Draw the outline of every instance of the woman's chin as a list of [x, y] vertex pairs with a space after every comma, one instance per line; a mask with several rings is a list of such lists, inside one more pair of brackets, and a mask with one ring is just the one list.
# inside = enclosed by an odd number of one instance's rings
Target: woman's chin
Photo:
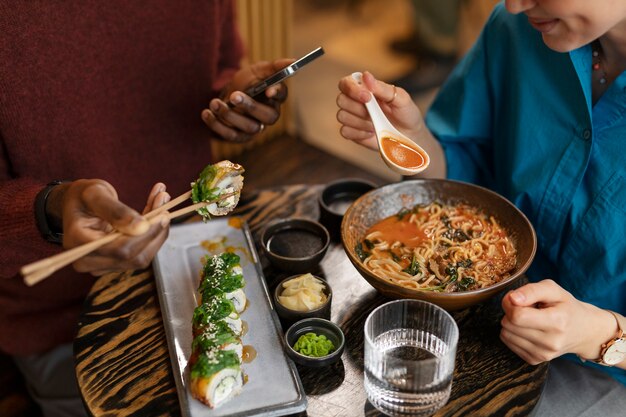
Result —
[[572, 51], [579, 48], [588, 42], [581, 42], [579, 41], [575, 42], [571, 40], [566, 39], [562, 36], [556, 36], [553, 34], [542, 33], [542, 38], [545, 45], [554, 51], [563, 53]]

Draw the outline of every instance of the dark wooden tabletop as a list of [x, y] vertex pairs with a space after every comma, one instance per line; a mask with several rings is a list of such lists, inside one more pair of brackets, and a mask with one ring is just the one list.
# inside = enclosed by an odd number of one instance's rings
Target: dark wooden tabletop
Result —
[[[140, 415], [153, 416], [161, 415], [179, 416], [180, 410], [152, 269], [107, 275], [97, 281], [85, 303], [74, 348], [78, 381], [87, 408], [94, 416]], [[453, 313], [461, 331], [450, 401], [435, 416], [522, 416], [531, 414], [540, 396], [549, 365], [530, 366], [513, 354], [499, 339], [501, 308], [497, 297], [490, 302]], [[359, 274], [347, 258], [340, 243], [333, 243], [317, 271], [310, 271], [328, 280], [333, 289], [332, 321], [340, 325], [346, 336], [346, 348], [341, 361], [327, 368], [297, 368], [308, 398], [307, 415], [317, 417], [379, 415], [367, 401], [363, 383], [363, 327], [366, 317], [373, 308], [389, 300], [376, 292]], [[234, 214], [247, 221], [257, 245], [266, 279], [271, 290], [287, 273], [278, 271], [269, 265], [258, 245], [261, 230], [272, 219], [291, 217], [318, 218], [317, 197], [320, 187], [297, 185], [272, 188], [259, 192], [244, 194]]]

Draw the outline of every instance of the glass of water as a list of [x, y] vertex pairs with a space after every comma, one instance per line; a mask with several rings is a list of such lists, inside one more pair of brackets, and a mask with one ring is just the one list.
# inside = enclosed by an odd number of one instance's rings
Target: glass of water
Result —
[[432, 303], [416, 300], [396, 300], [378, 307], [369, 315], [365, 323], [364, 361], [365, 365], [365, 386], [368, 398], [372, 405], [382, 412], [391, 416], [429, 416], [447, 403], [450, 393], [459, 333], [457, 324], [449, 313]]

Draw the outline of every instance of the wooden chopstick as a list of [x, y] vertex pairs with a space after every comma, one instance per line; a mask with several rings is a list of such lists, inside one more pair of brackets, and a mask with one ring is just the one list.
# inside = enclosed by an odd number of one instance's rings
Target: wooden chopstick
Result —
[[151, 219], [164, 212], [167, 211], [191, 198], [192, 192], [191, 190], [182, 194], [174, 199], [163, 205], [147, 213], [147, 214], [143, 216], [147, 219]]
[[[84, 244], [44, 259], [28, 264], [21, 268], [20, 272], [24, 277], [24, 281], [26, 285], [31, 286], [41, 281], [58, 270], [74, 262], [82, 257], [124, 235], [122, 232], [114, 231], [102, 237]], [[191, 195], [191, 190], [166, 204], [148, 213], [144, 217], [153, 224], [158, 215], [187, 200]], [[167, 214], [172, 219], [182, 216], [203, 207], [230, 197], [237, 193], [225, 194], [214, 200], [207, 202], [203, 202], [197, 203]]]

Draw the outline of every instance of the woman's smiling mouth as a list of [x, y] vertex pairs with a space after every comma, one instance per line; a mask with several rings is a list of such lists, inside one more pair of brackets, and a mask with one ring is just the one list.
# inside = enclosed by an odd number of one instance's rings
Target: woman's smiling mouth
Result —
[[548, 19], [534, 18], [528, 17], [529, 22], [534, 28], [540, 32], [545, 33], [550, 32], [558, 23], [560, 19]]

